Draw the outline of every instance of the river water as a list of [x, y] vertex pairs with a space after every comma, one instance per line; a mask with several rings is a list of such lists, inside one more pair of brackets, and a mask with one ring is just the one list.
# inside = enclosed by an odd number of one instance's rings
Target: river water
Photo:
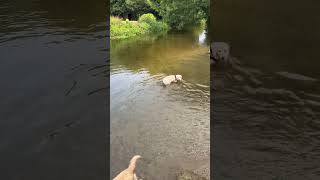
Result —
[[[111, 73], [110, 77], [111, 117], [111, 177], [127, 167], [128, 162], [133, 155], [138, 154], [144, 157], [138, 163], [138, 174], [142, 179], [164, 180], [176, 179], [177, 173], [183, 170], [191, 171], [207, 178], [209, 177], [210, 159], [210, 121], [209, 117], [210, 103], [210, 72], [208, 48], [204, 32], [199, 31], [192, 33], [186, 33], [170, 34], [158, 37], [149, 37], [120, 41], [111, 41]], [[162, 83], [162, 78], [171, 74], [181, 74], [184, 82], [164, 87]]]
[[320, 5], [314, 1], [262, 1], [247, 0], [239, 2], [226, 0], [222, 1], [216, 1], [214, 9], [213, 41], [224, 41], [230, 44], [232, 56], [241, 63], [234, 68], [212, 67], [212, 85], [213, 99], [211, 105], [213, 112], [213, 140], [212, 149], [213, 169], [212, 173], [214, 179], [243, 179], [247, 180], [266, 179], [286, 179], [297, 180], [306, 179], [315, 180], [320, 178], [319, 162], [320, 158], [320, 106], [319, 41], [320, 33], [319, 15], [317, 9]]
[[104, 1], [92, 1], [88, 3], [73, 0], [63, 1], [58, 0], [38, 1], [22, 1], [0, 0], [0, 80], [1, 84], [0, 103], [0, 133], [1, 179], [76, 179], [80, 180], [97, 179], [102, 179], [107, 176], [106, 147], [105, 141], [106, 133], [106, 123], [108, 109], [106, 108], [108, 79], [109, 75], [105, 70], [108, 58], [108, 38], [106, 20], [108, 7]]

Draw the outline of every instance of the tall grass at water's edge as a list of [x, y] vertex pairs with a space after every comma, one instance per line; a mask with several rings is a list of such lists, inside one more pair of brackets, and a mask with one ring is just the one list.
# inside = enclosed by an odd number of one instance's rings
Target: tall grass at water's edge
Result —
[[147, 21], [145, 22], [142, 17], [142, 19], [138, 21], [134, 21], [124, 20], [120, 18], [112, 16], [110, 18], [110, 38], [113, 39], [125, 39], [137, 36], [139, 36], [147, 34], [160, 34], [165, 33], [168, 31], [168, 27], [166, 23], [159, 21], [153, 20], [155, 21]]

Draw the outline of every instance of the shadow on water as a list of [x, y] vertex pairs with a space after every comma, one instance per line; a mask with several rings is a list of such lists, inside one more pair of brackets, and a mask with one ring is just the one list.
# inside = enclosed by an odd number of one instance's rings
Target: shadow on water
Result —
[[[111, 75], [110, 84], [111, 106], [111, 175], [114, 175], [126, 167], [129, 159], [135, 154], [139, 154], [143, 156], [138, 173], [143, 179], [176, 179], [177, 174], [182, 169], [190, 170], [202, 176], [209, 177], [209, 138], [210, 134], [209, 127], [209, 60], [208, 47], [204, 42], [203, 33], [177, 33], [156, 37], [149, 37], [120, 41], [111, 41]], [[184, 82], [166, 87], [162, 86], [162, 78], [172, 74], [181, 74]]]
[[105, 1], [97, 1], [83, 2], [71, 0], [61, 1], [16, 1], [2, 0], [0, 6], [0, 79], [1, 83], [0, 106], [1, 121], [0, 130], [1, 178], [7, 179], [104, 179], [107, 175], [105, 156], [106, 158], [105, 139], [106, 108], [105, 103], [109, 73], [107, 69], [108, 53], [107, 13], [108, 5]]
[[231, 53], [241, 64], [224, 69], [218, 67], [212, 68], [213, 90], [212, 110], [214, 126], [213, 131], [213, 177], [217, 179], [300, 179], [319, 179], [320, 175], [318, 164], [320, 157], [320, 138], [319, 134], [320, 124], [320, 111], [319, 57], [317, 40], [319, 36], [319, 17], [314, 9], [319, 6], [313, 1], [268, 1], [260, 2], [249, 0], [236, 2], [227, 0], [228, 1], [216, 1], [213, 19], [213, 41], [227, 41], [231, 46]]

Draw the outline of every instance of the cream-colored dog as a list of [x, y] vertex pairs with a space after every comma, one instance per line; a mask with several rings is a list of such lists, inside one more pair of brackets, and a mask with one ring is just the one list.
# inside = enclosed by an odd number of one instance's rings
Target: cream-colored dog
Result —
[[227, 43], [223, 42], [212, 42], [210, 48], [210, 56], [211, 64], [213, 64], [213, 65], [220, 61], [224, 61], [221, 63], [225, 64], [230, 62], [230, 47]]
[[128, 168], [124, 170], [116, 176], [113, 180], [138, 180], [135, 172], [137, 158], [138, 159], [142, 157], [139, 155], [135, 155], [130, 161]]
[[164, 85], [169, 85], [173, 82], [183, 81], [182, 80], [182, 75], [168, 75], [170, 76], [165, 76], [167, 77], [163, 78], [162, 82], [163, 80]]

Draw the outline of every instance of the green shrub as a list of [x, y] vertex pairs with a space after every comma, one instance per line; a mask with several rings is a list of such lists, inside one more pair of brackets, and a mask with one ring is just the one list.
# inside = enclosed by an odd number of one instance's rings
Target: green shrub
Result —
[[[145, 34], [156, 34], [165, 33], [168, 31], [168, 27], [166, 23], [162, 22], [154, 21], [147, 18], [141, 18], [145, 20], [139, 21], [134, 21], [124, 20], [120, 18], [111, 16], [110, 21], [110, 35], [111, 39], [124, 39]], [[145, 22], [148, 21], [149, 23]]]
[[148, 13], [146, 14], [142, 14], [144, 15], [140, 16], [138, 22], [142, 23], [143, 22], [147, 23], [148, 24], [152, 24], [157, 22], [156, 18], [152, 13]]
[[132, 37], [144, 34], [149, 32], [150, 27], [151, 26], [145, 23], [139, 23], [135, 21], [123, 20], [117, 17], [111, 17], [110, 20], [110, 33], [111, 39], [123, 39]]
[[162, 22], [157, 22], [150, 24], [150, 31], [153, 33], [160, 33], [167, 32], [168, 30], [168, 25], [166, 23]]
[[150, 32], [153, 33], [158, 33], [167, 32], [168, 30], [168, 25], [166, 23], [159, 21], [157, 21], [155, 16], [153, 14], [149, 13], [148, 14], [144, 14], [141, 16], [139, 18], [138, 22], [142, 23], [146, 23], [150, 25]]

